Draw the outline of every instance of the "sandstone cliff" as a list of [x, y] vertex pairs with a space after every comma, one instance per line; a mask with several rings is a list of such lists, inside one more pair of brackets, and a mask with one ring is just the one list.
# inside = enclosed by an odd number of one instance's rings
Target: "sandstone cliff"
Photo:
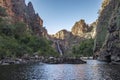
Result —
[[72, 34], [77, 36], [81, 36], [85, 33], [88, 32], [88, 26], [85, 22], [84, 20], [79, 20], [81, 21], [76, 22], [72, 28]]
[[92, 23], [93, 24], [87, 25], [89, 24], [86, 24], [85, 20], [81, 19], [80, 21], [76, 22], [72, 28], [72, 30], [71, 31], [74, 36], [80, 36], [78, 37], [89, 38], [87, 39], [91, 38], [94, 38], [95, 36], [95, 32], [97, 21]]
[[0, 6], [5, 8], [8, 15], [8, 17], [7, 17], [11, 23], [22, 22], [26, 23], [28, 29], [32, 30], [34, 34], [38, 35], [39, 36], [47, 36], [47, 31], [43, 26], [43, 21], [39, 16], [39, 15], [35, 13], [35, 11], [31, 2], [29, 2], [27, 6], [25, 3], [25, 0], [0, 0]]
[[107, 1], [106, 7], [105, 5], [100, 14], [99, 20], [98, 18], [97, 33], [95, 44], [95, 48], [94, 50], [95, 54], [99, 56], [99, 59], [103, 60], [112, 61], [116, 61], [120, 60], [120, 0], [104, 0], [103, 5], [105, 1], [106, 3]]
[[52, 36], [55, 38], [64, 40], [65, 39], [69, 39], [71, 36], [72, 35], [71, 32], [68, 31], [64, 29], [60, 31], [59, 31], [55, 34]]

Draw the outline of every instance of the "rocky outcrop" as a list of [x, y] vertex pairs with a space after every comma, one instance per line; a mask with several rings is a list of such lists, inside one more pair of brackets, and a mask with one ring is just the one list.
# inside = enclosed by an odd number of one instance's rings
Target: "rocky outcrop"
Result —
[[61, 40], [67, 39], [71, 36], [71, 32], [68, 31], [64, 29], [62, 30], [57, 32], [56, 34], [52, 35], [53, 37], [59, 39], [63, 39]]
[[26, 23], [27, 26], [26, 27], [31, 30], [33, 31], [33, 33], [39, 36], [47, 36], [48, 34], [47, 35], [47, 31], [43, 26], [43, 21], [39, 16], [39, 15], [35, 13], [35, 11], [31, 2], [29, 2], [27, 6], [25, 3], [25, 0], [16, 0], [18, 1], [14, 0], [0, 0], [0, 6], [4, 7], [5, 8], [8, 15], [8, 18], [11, 23], [15, 23], [19, 21], [19, 22], [23, 22]]
[[85, 22], [84, 20], [79, 20], [81, 21], [76, 22], [72, 28], [72, 31], [71, 31], [73, 35], [80, 36], [81, 36], [85, 33], [88, 32], [88, 26]]
[[77, 58], [62, 58], [64, 57], [60, 58], [55, 58], [53, 57], [51, 58], [46, 59], [42, 62], [50, 64], [85, 64], [87, 62], [82, 60], [83, 59]]
[[73, 35], [85, 38], [94, 38], [95, 37], [95, 33], [96, 25], [97, 22], [94, 22], [90, 25], [86, 24], [85, 21], [86, 20], [81, 19], [80, 21], [76, 22], [72, 28], [71, 32], [72, 32]]
[[90, 26], [89, 30], [88, 35], [89, 33], [94, 40], [96, 36], [96, 28], [98, 21], [97, 20], [91, 24], [90, 25]]
[[[120, 0], [109, 0], [109, 2], [107, 6], [105, 6], [105, 7], [101, 13], [100, 18], [99, 16], [97, 31], [97, 36], [95, 44], [96, 44], [96, 48], [95, 51], [97, 55], [98, 55], [100, 60], [113, 61], [120, 61]], [[102, 34], [104, 38], [104, 40], [101, 40], [100, 37], [102, 38]], [[106, 30], [104, 31], [103, 29], [105, 28]]]
[[81, 19], [81, 20], [75, 23], [71, 30], [71, 32], [64, 29], [60, 31], [59, 30], [56, 34], [52, 35], [54, 38], [60, 39], [64, 40], [65, 38], [65, 40], [68, 39], [72, 36], [74, 36], [84, 38], [95, 38], [96, 33], [96, 29], [97, 21], [92, 23], [92, 24], [89, 25], [85, 23], [85, 20]]

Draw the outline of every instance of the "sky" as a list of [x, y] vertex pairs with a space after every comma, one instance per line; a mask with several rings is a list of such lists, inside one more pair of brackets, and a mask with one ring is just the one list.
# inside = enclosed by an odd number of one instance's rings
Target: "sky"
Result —
[[76, 23], [74, 22], [81, 20], [79, 19], [84, 19], [87, 24], [90, 24], [95, 21], [98, 17], [98, 11], [100, 8], [102, 1], [102, 0], [24, 0], [26, 1], [26, 5], [29, 1], [33, 2], [32, 3], [36, 13], [38, 13], [41, 18], [42, 18], [44, 23], [43, 22], [43, 26], [47, 29], [49, 34], [54, 34], [60, 30], [65, 29], [69, 31], [71, 31], [72, 26]]

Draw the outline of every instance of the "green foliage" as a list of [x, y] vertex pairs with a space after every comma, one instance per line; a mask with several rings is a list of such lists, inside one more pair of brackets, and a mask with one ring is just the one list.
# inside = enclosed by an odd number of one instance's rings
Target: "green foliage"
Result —
[[13, 32], [12, 26], [4, 22], [0, 23], [0, 34], [8, 36], [12, 36]]
[[9, 24], [5, 21], [4, 20], [0, 22], [0, 58], [3, 58], [8, 56], [11, 57], [21, 57], [25, 54], [33, 55], [33, 53], [37, 53], [36, 52], [40, 54], [38, 55], [45, 56], [57, 56], [58, 52], [57, 54], [51, 46], [51, 42], [46, 39], [42, 37], [39, 37], [35, 35], [33, 35], [28, 32], [31, 32], [26, 29], [26, 25], [24, 23], [20, 22], [13, 24]]
[[34, 50], [31, 52], [37, 52], [40, 54], [38, 55], [47, 56], [57, 56], [58, 52], [57, 54], [51, 46], [50, 47], [51, 43], [51, 42], [46, 39], [42, 37], [39, 37], [39, 38], [35, 36], [31, 36], [33, 37], [30, 37], [30, 40], [28, 44], [26, 44]]
[[0, 16], [7, 16], [7, 14], [5, 8], [4, 8], [0, 6]]
[[22, 22], [17, 22], [19, 23], [14, 24], [14, 31], [15, 35], [22, 36], [25, 34], [26, 34], [26, 24]]
[[89, 40], [85, 40], [81, 42], [78, 46], [74, 46], [72, 50], [73, 54], [76, 56], [92, 56], [93, 54], [93, 50], [94, 40], [92, 39], [87, 39]]

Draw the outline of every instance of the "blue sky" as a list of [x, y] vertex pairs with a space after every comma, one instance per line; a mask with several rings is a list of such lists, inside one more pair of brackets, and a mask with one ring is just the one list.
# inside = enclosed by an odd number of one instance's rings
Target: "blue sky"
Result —
[[70, 31], [75, 22], [80, 20], [81, 19], [85, 19], [86, 23], [90, 24], [91, 23], [95, 21], [98, 17], [98, 14], [97, 13], [100, 8], [102, 0], [30, 0], [26, 0], [26, 4], [27, 3], [30, 1], [33, 3], [34, 8], [36, 12], [37, 13], [38, 13], [43, 20], [44, 22], [44, 27], [46, 27], [46, 30], [47, 28], [49, 34], [53, 34], [57, 32], [62, 29], [66, 29]]

